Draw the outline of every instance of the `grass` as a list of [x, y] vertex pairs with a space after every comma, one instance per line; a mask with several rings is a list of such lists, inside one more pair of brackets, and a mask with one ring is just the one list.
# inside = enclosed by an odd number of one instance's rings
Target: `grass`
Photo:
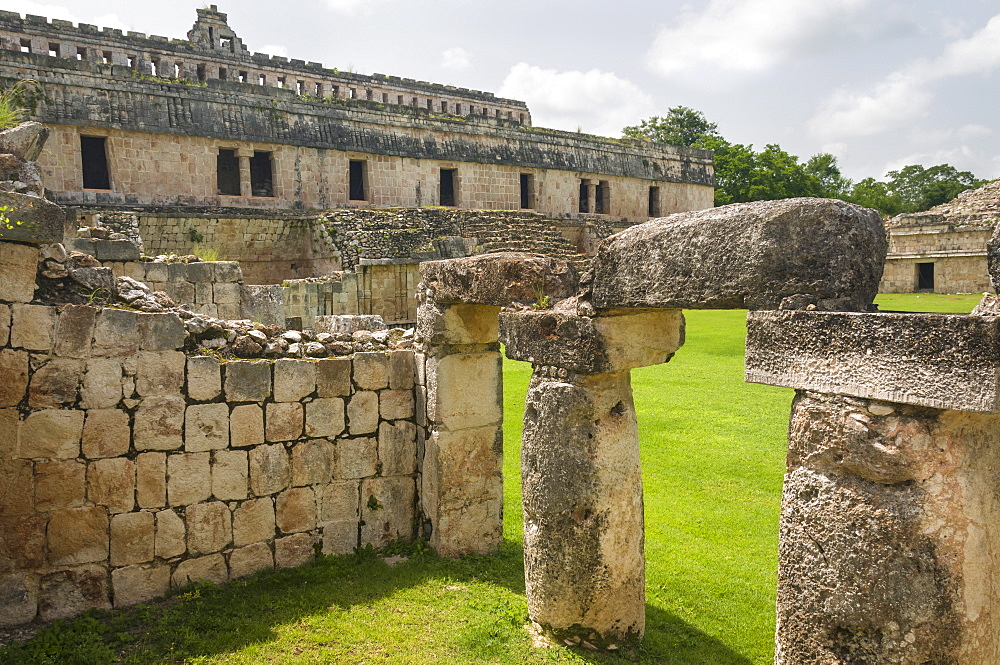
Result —
[[[744, 665], [772, 662], [778, 516], [788, 414], [792, 391], [742, 382], [744, 311], [688, 311], [687, 342], [670, 363], [632, 372], [644, 468], [647, 572], [647, 628], [645, 641], [634, 651], [610, 656], [567, 647], [535, 649], [523, 628], [527, 618], [524, 595], [518, 452], [523, 404], [531, 367], [505, 360], [505, 542], [494, 556], [443, 560], [419, 545], [409, 548], [410, 560], [391, 568], [372, 552], [323, 559], [298, 569], [270, 572], [221, 587], [201, 586], [166, 601], [118, 612], [94, 612], [41, 630], [29, 643], [0, 650], [0, 663], [319, 663], [616, 663]], [[969, 311], [979, 296], [880, 295], [882, 308], [924, 311]]]

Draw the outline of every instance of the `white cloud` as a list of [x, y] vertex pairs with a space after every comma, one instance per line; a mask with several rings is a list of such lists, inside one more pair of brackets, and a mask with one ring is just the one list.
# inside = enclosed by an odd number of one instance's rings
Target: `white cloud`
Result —
[[371, 14], [373, 10], [372, 4], [372, 0], [326, 0], [326, 5], [335, 12], [343, 14], [352, 15], [361, 13], [366, 14]]
[[984, 28], [968, 38], [956, 40], [947, 46], [942, 54], [928, 67], [930, 75], [937, 78], [989, 72], [1000, 65], [1000, 13], [989, 21]]
[[463, 70], [472, 68], [471, 53], [460, 47], [449, 48], [442, 52], [442, 68], [453, 70]]
[[87, 23], [99, 26], [124, 30], [131, 30], [130, 26], [126, 25], [116, 14], [107, 14], [99, 16], [80, 16], [65, 6], [34, 2], [30, 0], [8, 0], [4, 3], [3, 10], [17, 12], [21, 14], [31, 14], [71, 21], [75, 23]]
[[263, 46], [258, 49], [258, 52], [276, 56], [288, 57], [288, 51], [287, 47], [280, 45], [273, 45], [269, 44]]
[[704, 10], [697, 12], [687, 7], [675, 23], [660, 30], [647, 56], [650, 67], [666, 76], [703, 71], [706, 66], [726, 71], [753, 72], [765, 70], [799, 53], [815, 49], [818, 41], [829, 38], [837, 31], [838, 23], [848, 28], [860, 12], [871, 0], [826, 0], [819, 2], [796, 0], [712, 0]]
[[652, 98], [635, 84], [610, 72], [593, 69], [585, 72], [544, 69], [521, 62], [512, 67], [498, 93], [501, 96], [525, 101], [532, 110], [533, 122], [537, 125], [573, 131], [577, 129], [606, 136], [618, 136], [623, 127], [651, 114], [655, 109]]

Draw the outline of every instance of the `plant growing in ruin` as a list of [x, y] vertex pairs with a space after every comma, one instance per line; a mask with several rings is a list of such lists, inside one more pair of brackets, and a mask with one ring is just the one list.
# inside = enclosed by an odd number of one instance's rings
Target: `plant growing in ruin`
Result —
[[0, 88], [0, 129], [7, 129], [18, 125], [34, 108], [40, 95], [40, 84], [32, 79], [21, 79]]

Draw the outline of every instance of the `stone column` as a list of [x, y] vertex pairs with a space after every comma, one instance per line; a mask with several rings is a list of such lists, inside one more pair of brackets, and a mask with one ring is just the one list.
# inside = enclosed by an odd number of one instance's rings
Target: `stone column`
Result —
[[254, 153], [253, 148], [242, 147], [238, 147], [236, 153], [239, 162], [240, 182], [240, 196], [244, 197], [248, 197], [252, 196], [251, 182], [250, 159]]
[[679, 310], [640, 310], [632, 313], [592, 318], [565, 311], [505, 312], [501, 317], [501, 335], [509, 357], [534, 363], [534, 370], [526, 405], [521, 459], [525, 541], [526, 590], [530, 618], [560, 637], [576, 635], [600, 645], [643, 636], [645, 621], [642, 484], [637, 427], [629, 377], [630, 368], [665, 362], [683, 342], [683, 317]]

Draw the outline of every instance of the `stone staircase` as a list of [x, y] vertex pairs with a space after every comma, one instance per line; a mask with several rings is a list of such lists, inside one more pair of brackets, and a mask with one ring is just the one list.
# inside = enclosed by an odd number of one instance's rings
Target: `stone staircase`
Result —
[[591, 260], [589, 256], [579, 253], [576, 246], [560, 234], [552, 225], [541, 219], [513, 217], [505, 219], [503, 225], [499, 225], [493, 220], [471, 220], [464, 222], [463, 235], [476, 237], [478, 244], [484, 253], [490, 253], [510, 251], [538, 254], [568, 261], [580, 275], [586, 270]]

